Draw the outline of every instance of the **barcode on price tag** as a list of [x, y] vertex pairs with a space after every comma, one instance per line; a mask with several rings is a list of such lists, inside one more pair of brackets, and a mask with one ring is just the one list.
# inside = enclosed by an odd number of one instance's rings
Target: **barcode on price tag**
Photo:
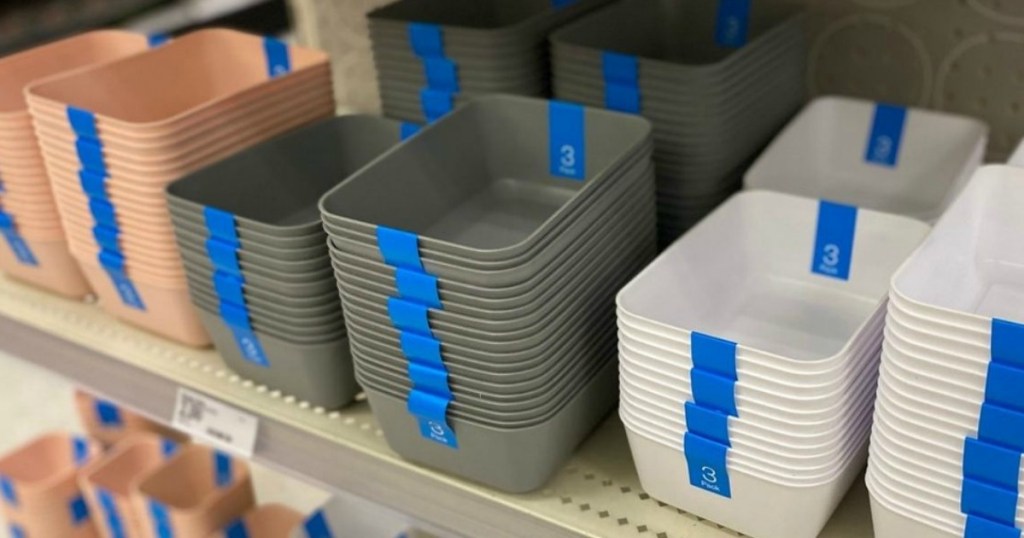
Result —
[[246, 458], [252, 457], [254, 451], [258, 429], [258, 421], [256, 417], [211, 398], [184, 388], [179, 388], [172, 422], [174, 427], [189, 434], [199, 440]]

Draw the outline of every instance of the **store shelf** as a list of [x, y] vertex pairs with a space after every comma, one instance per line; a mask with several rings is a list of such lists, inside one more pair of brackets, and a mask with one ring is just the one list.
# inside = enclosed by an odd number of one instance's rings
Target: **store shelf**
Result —
[[[507, 536], [548, 537], [563, 536], [681, 538], [734, 537], [738, 534], [649, 498], [640, 488], [619, 420], [611, 416], [544, 490], [529, 495], [507, 495], [411, 465], [390, 452], [365, 403], [360, 403], [339, 412], [327, 412], [241, 379], [226, 370], [216, 353], [183, 348], [115, 321], [93, 305], [64, 300], [0, 277], [0, 350], [46, 367], [96, 392], [165, 423], [170, 421], [177, 389], [182, 386], [204, 393], [261, 417], [255, 460], [331, 490], [352, 492], [364, 498], [394, 508], [428, 524], [466, 536], [495, 538]], [[868, 538], [872, 535], [865, 490], [860, 480], [838, 511], [821, 538]]]

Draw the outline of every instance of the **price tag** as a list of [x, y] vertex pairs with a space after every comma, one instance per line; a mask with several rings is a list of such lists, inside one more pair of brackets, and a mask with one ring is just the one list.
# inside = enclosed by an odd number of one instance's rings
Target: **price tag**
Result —
[[214, 446], [250, 459], [254, 452], [258, 429], [258, 419], [254, 416], [206, 396], [181, 387], [178, 392], [172, 423], [174, 427]]

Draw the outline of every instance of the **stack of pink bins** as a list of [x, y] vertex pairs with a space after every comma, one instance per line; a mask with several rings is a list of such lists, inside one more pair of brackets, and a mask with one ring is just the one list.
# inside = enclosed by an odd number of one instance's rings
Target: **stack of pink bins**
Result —
[[57, 432], [41, 436], [0, 457], [0, 509], [10, 538], [98, 538], [97, 532], [86, 501], [77, 481], [79, 471], [101, 456], [101, 446], [79, 436]]
[[0, 176], [3, 181], [0, 193], [0, 270], [18, 279], [71, 298], [80, 298], [92, 292], [70, 252], [24, 96], [26, 87], [61, 74], [120, 59], [146, 50], [148, 46], [145, 36], [117, 31], [97, 31], [83, 34], [3, 58], [0, 62]]
[[175, 243], [164, 188], [176, 179], [248, 147], [295, 128], [333, 115], [334, 107], [328, 58], [321, 52], [290, 46], [280, 41], [217, 28], [195, 32], [143, 54], [34, 85], [27, 91], [27, 98], [72, 253], [105, 310], [130, 323], [190, 346], [209, 346], [209, 338], [190, 300], [181, 254]]

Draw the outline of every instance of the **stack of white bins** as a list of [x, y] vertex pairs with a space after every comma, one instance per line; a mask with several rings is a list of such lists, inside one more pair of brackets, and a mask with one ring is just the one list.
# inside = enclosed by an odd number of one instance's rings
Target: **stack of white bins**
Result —
[[744, 192], [731, 199], [680, 239], [621, 291], [618, 298], [621, 402], [620, 412], [644, 489], [655, 498], [748, 535], [764, 538], [812, 538], [817, 536], [865, 462], [889, 278], [929, 231], [927, 225], [907, 218], [809, 199], [767, 192]]
[[1019, 537], [1023, 521], [1020, 497], [1021, 457], [1024, 447], [1024, 300], [1024, 169], [1002, 166], [981, 168], [961, 196], [937, 224], [931, 236], [892, 280], [867, 478], [877, 538]]

